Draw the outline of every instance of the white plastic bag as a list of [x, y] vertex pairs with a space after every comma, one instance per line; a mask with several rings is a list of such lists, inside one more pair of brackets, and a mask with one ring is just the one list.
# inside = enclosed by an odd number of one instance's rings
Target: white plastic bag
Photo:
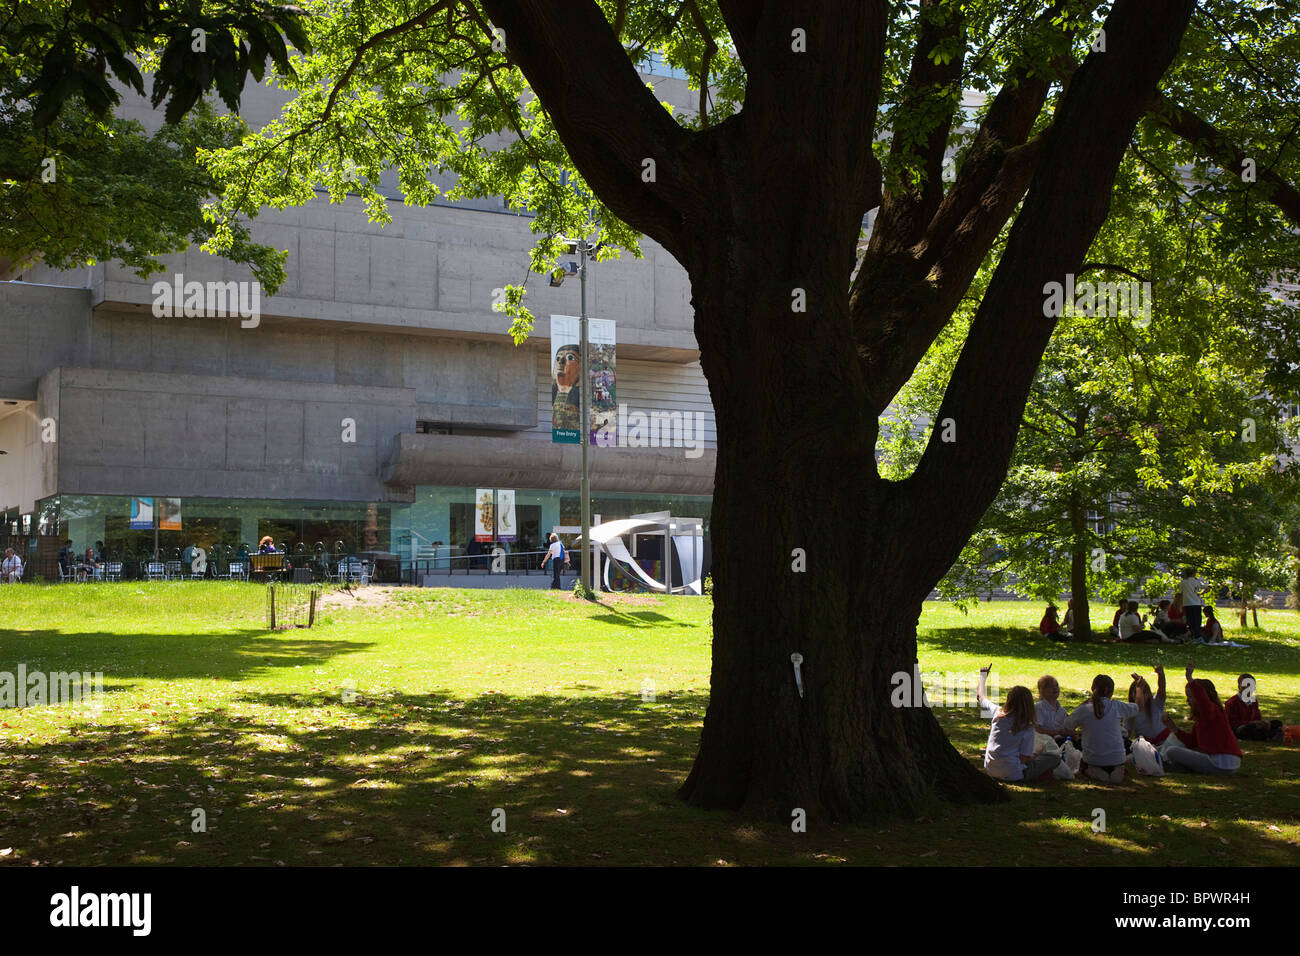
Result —
[[1070, 775], [1069, 779], [1076, 775], [1079, 771], [1082, 759], [1081, 752], [1073, 746], [1072, 741], [1067, 740], [1061, 748], [1063, 756], [1062, 765], [1068, 768]]
[[1142, 773], [1155, 776], [1164, 774], [1163, 763], [1160, 753], [1154, 745], [1144, 737], [1139, 737], [1131, 743], [1131, 754], [1138, 770]]

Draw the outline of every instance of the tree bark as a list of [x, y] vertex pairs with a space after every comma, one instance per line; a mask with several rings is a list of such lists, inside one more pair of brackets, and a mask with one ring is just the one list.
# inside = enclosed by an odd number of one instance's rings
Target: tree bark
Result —
[[1071, 596], [1075, 637], [1086, 640], [1091, 639], [1090, 604], [1087, 582], [1087, 563], [1088, 555], [1086, 529], [1086, 511], [1076, 497], [1071, 502], [1071, 524], [1073, 535], [1071, 562]]
[[[693, 281], [698, 333], [715, 408], [719, 440], [712, 518], [715, 604], [711, 693], [698, 759], [680, 794], [697, 807], [738, 809], [749, 815], [788, 820], [797, 808], [822, 819], [853, 819], [880, 812], [912, 810], [935, 792], [954, 801], [998, 799], [1001, 788], [951, 747], [930, 709], [891, 706], [892, 675], [912, 677], [917, 660], [916, 623], [931, 583], [901, 576], [891, 558], [916, 545], [905, 524], [889, 520], [888, 484], [877, 476], [874, 458], [876, 421], [864, 408], [855, 351], [843, 331], [848, 305], [832, 269], [816, 287], [806, 289], [816, 320], [791, 311], [791, 287], [809, 279], [800, 263], [769, 261], [758, 233], [754, 241], [727, 243], [714, 266]], [[719, 315], [744, 315], [749, 336], [735, 329], [725, 364], [715, 349]], [[802, 697], [790, 658], [801, 653]]]

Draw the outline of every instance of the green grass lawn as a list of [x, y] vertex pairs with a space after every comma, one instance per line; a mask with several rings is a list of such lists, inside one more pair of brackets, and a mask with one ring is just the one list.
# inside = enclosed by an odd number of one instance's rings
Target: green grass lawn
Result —
[[[690, 768], [708, 695], [711, 601], [684, 598], [602, 607], [543, 591], [398, 590], [386, 605], [327, 608], [313, 630], [267, 631], [263, 587], [212, 583], [0, 587], [0, 671], [103, 671], [106, 695], [99, 715], [65, 705], [0, 710], [0, 864], [104, 864], [317, 865], [395, 864], [793, 864], [1294, 865], [1300, 861], [1300, 748], [1246, 743], [1242, 772], [1230, 778], [1137, 778], [1115, 787], [1080, 782], [1010, 787], [1012, 802], [980, 808], [935, 807], [919, 817], [793, 833], [782, 824], [758, 825], [681, 806], [674, 793]], [[1096, 672], [1110, 673], [1123, 693], [1131, 670], [1148, 671], [1159, 651], [1147, 646], [1054, 643], [1037, 637], [1038, 605], [999, 602], [965, 616], [945, 604], [927, 604], [921, 619], [921, 663], [926, 672], [967, 672], [993, 660], [1001, 691], [1050, 671], [1060, 680], [1066, 705], [1078, 703]], [[1198, 669], [1224, 692], [1243, 669], [1257, 676], [1264, 714], [1300, 724], [1300, 620], [1294, 612], [1261, 613], [1261, 632], [1231, 630], [1249, 649], [1197, 649]], [[978, 762], [988, 730], [972, 708], [936, 710], [956, 748]], [[1185, 716], [1181, 672], [1189, 651], [1182, 647], [1164, 650], [1172, 709]], [[1106, 833], [1092, 833], [1093, 808], [1106, 810]], [[206, 814], [207, 832], [192, 832], [195, 808]], [[506, 832], [491, 829], [495, 809], [505, 811]]]

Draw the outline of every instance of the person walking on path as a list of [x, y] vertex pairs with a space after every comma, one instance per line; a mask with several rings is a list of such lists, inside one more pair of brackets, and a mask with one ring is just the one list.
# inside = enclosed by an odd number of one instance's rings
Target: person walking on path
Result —
[[556, 533], [552, 533], [550, 537], [550, 545], [542, 563], [543, 570], [548, 562], [554, 559], [552, 566], [552, 582], [551, 589], [561, 589], [560, 578], [561, 571], [560, 564], [562, 560], [567, 567], [569, 560], [568, 556]]
[[1203, 603], [1201, 594], [1207, 586], [1189, 569], [1185, 569], [1180, 585], [1182, 603], [1190, 633], [1191, 640], [1195, 641], [1202, 638], [1202, 615]]

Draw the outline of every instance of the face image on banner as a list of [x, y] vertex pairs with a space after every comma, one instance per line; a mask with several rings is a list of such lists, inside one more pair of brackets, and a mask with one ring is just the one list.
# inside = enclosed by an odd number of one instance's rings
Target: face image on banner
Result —
[[607, 447], [617, 445], [616, 423], [617, 414], [615, 352], [615, 322], [611, 320], [588, 319], [588, 356], [592, 398], [590, 414], [590, 444]]
[[133, 529], [153, 529], [153, 498], [132, 497], [128, 528]]
[[497, 540], [504, 542], [514, 542], [516, 538], [515, 494], [513, 490], [497, 490]]
[[157, 502], [160, 530], [182, 530], [181, 511], [181, 498], [157, 498]]
[[494, 498], [492, 489], [477, 489], [475, 495], [474, 518], [474, 540], [478, 542], [488, 542], [493, 541], [495, 535]]
[[579, 443], [581, 427], [581, 368], [580, 321], [577, 317], [552, 315], [551, 320], [552, 418], [552, 440], [558, 443]]

